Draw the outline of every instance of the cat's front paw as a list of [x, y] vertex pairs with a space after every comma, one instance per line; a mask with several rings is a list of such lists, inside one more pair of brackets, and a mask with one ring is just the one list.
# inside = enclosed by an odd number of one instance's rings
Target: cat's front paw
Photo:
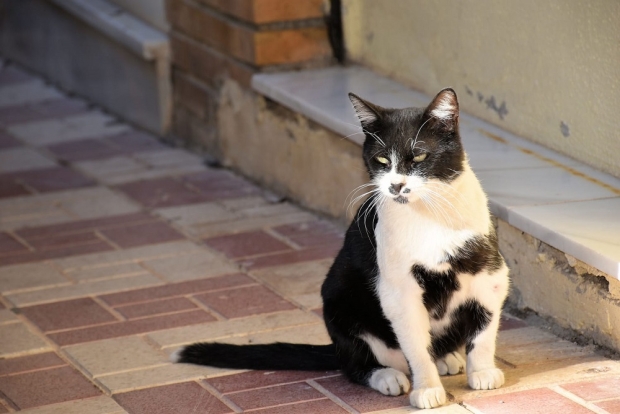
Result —
[[409, 391], [410, 387], [410, 382], [405, 374], [393, 368], [382, 368], [374, 371], [369, 380], [369, 386], [385, 395], [396, 396], [401, 395]]
[[496, 368], [487, 369], [473, 372], [468, 374], [468, 383], [471, 388], [477, 390], [490, 390], [495, 389], [501, 387], [504, 383], [504, 374], [500, 369]]
[[463, 372], [465, 365], [465, 361], [461, 355], [457, 352], [453, 352], [448, 354], [443, 357], [436, 360], [435, 364], [440, 375], [455, 375]]
[[428, 409], [437, 407], [445, 404], [446, 400], [446, 393], [443, 387], [433, 387], [431, 388], [422, 388], [412, 391], [409, 397], [411, 405], [417, 407], [421, 409]]

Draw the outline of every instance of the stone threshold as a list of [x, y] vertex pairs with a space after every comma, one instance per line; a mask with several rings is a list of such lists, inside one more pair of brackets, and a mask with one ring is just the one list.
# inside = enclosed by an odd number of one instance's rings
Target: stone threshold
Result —
[[[541, 241], [616, 279], [620, 278], [620, 180], [577, 161], [515, 135], [470, 115], [461, 114], [461, 134], [471, 165], [488, 195], [491, 212], [500, 219]], [[387, 107], [426, 106], [430, 98], [399, 83], [360, 66], [350, 66], [295, 72], [255, 75], [251, 83], [255, 91], [312, 120], [357, 144], [361, 144], [364, 138], [346, 94], [351, 91], [368, 100]]]

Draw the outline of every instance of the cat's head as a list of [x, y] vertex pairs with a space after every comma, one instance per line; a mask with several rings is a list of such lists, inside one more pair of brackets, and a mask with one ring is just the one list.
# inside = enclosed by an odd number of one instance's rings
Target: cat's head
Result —
[[363, 148], [363, 157], [372, 181], [376, 184], [381, 194], [403, 204], [431, 195], [437, 185], [449, 183], [463, 172], [464, 153], [458, 130], [459, 107], [455, 91], [448, 88], [441, 90], [426, 108], [389, 109], [370, 103], [351, 93], [349, 95], [366, 136]]

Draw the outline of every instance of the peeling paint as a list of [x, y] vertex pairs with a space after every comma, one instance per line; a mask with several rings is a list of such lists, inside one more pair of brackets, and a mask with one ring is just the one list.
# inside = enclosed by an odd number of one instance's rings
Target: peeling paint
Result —
[[570, 136], [570, 132], [569, 125], [567, 124], [563, 121], [561, 121], [560, 124], [560, 130], [562, 134], [564, 137], [568, 137]]
[[485, 102], [487, 106], [487, 109], [490, 109], [496, 112], [501, 120], [504, 120], [505, 115], [509, 114], [508, 113], [508, 112], [505, 101], [501, 101], [503, 102], [498, 107], [495, 98], [492, 94]]

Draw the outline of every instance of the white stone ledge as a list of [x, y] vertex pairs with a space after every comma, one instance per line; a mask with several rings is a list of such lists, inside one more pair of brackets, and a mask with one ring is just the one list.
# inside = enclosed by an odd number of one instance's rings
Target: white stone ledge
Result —
[[[461, 114], [461, 135], [472, 167], [481, 181], [489, 197], [490, 208], [493, 214], [530, 235], [620, 280], [620, 180], [546, 148], [511, 134], [498, 127], [466, 114]], [[378, 104], [389, 107], [426, 106], [431, 98], [362, 67], [353, 66], [346, 68], [340, 67], [308, 71], [255, 75], [252, 82], [253, 88], [260, 93], [359, 144], [363, 142], [363, 135], [347, 96], [349, 91]]]
[[166, 33], [154, 28], [128, 13], [118, 6], [105, 0], [51, 0], [51, 2], [64, 9], [72, 15], [133, 51], [146, 60], [152, 60], [169, 57], [169, 41]]

